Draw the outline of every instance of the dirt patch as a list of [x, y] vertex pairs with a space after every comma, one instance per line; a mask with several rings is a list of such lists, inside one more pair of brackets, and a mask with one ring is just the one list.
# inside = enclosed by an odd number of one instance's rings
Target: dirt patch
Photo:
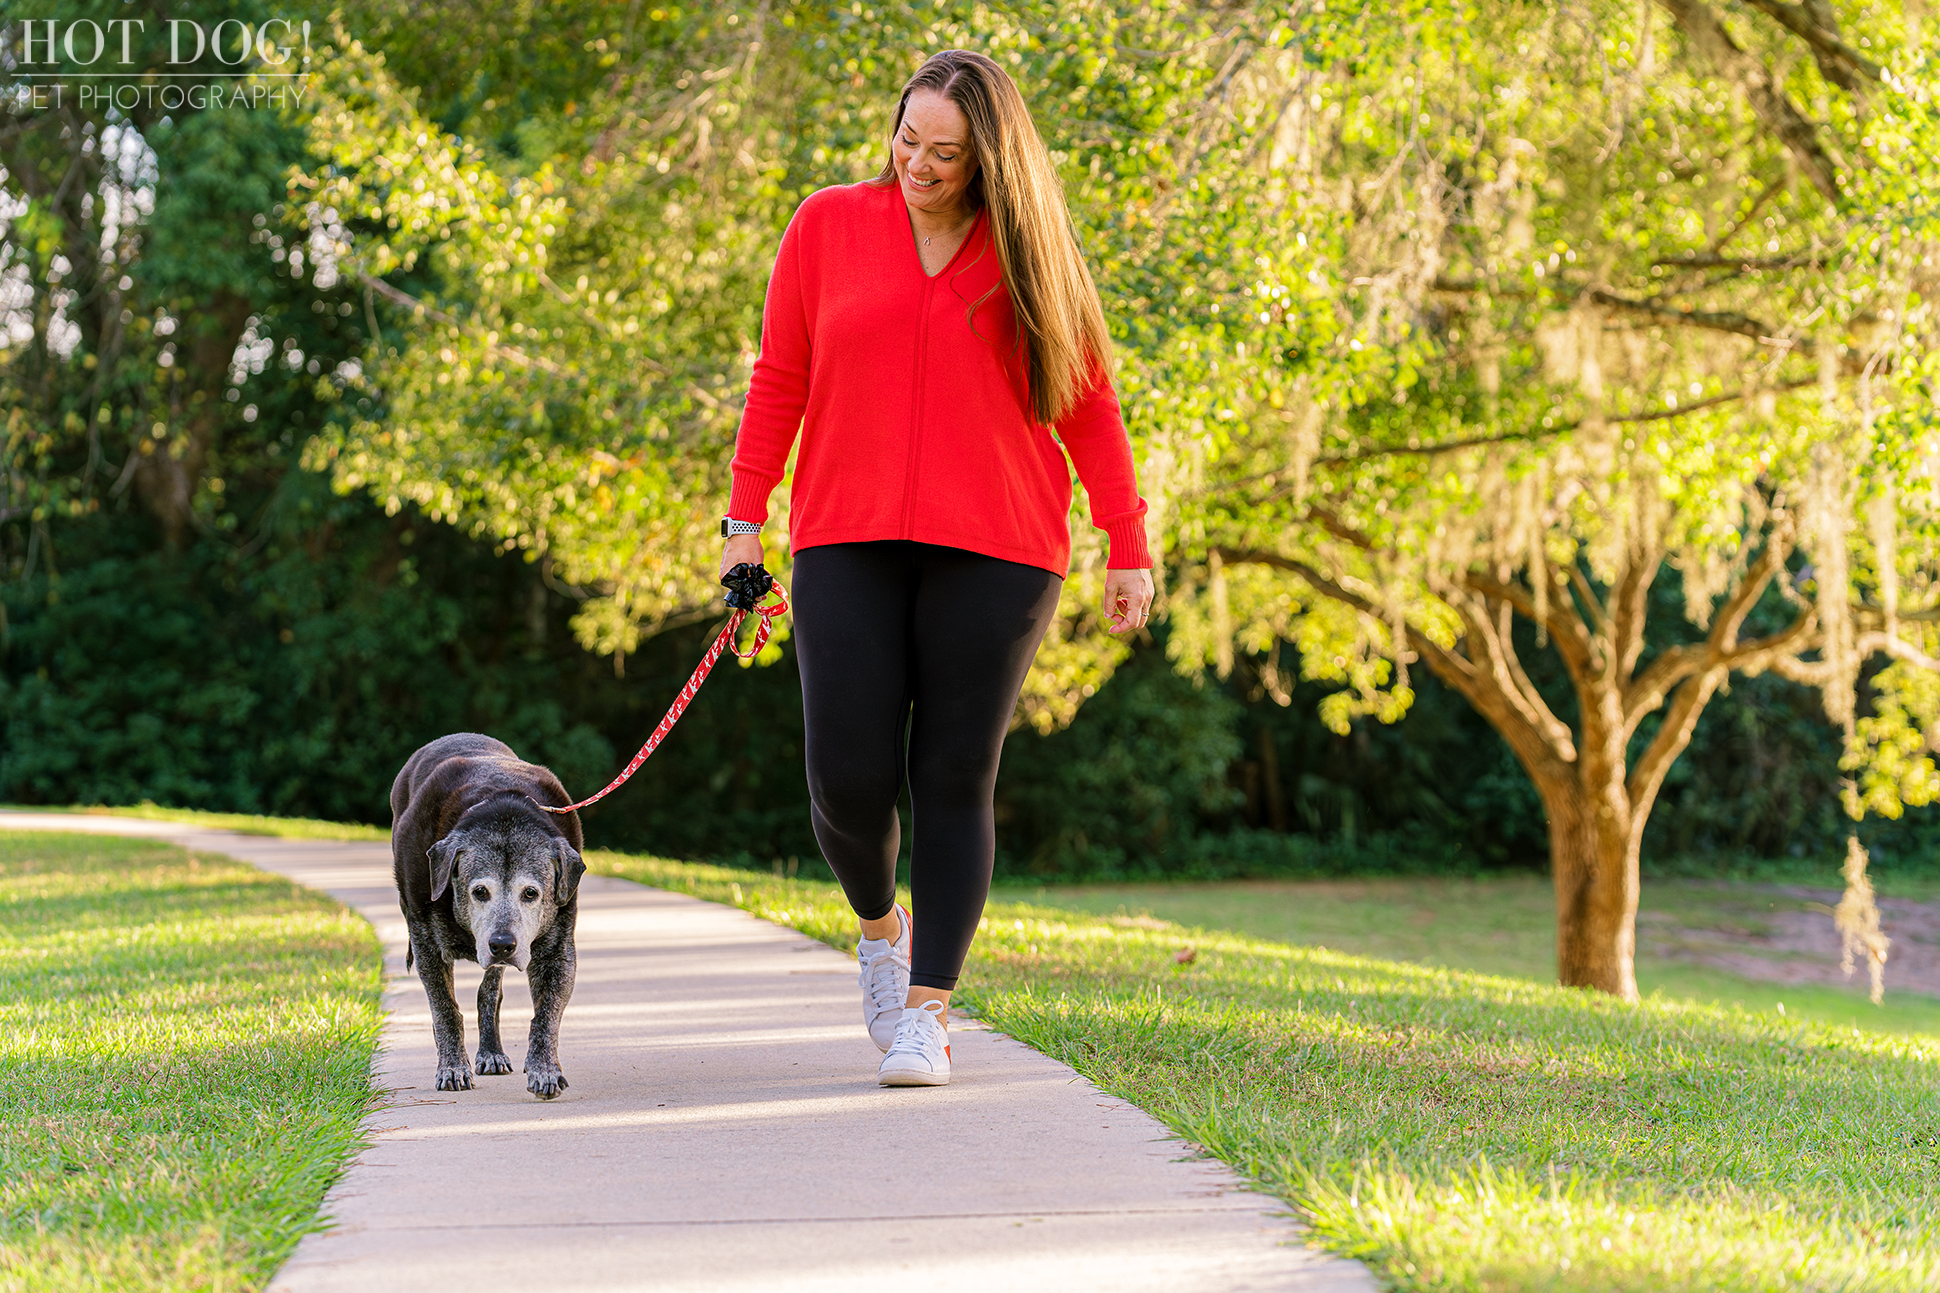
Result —
[[[1730, 896], [1719, 900], [1707, 893], [1701, 911], [1680, 912], [1675, 905], [1638, 913], [1639, 948], [1664, 958], [1706, 966], [1770, 982], [1866, 987], [1866, 966], [1857, 963], [1850, 979], [1841, 970], [1841, 940], [1831, 915], [1841, 891], [1800, 886], [1717, 886]], [[1892, 941], [1884, 976], [1886, 989], [1940, 997], [1940, 905], [1906, 899], [1879, 898], [1882, 929]]]

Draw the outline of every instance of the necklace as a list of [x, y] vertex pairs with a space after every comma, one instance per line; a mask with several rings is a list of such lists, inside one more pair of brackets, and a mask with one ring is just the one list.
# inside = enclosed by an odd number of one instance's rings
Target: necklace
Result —
[[[966, 227], [970, 223], [974, 222], [975, 216], [974, 211], [970, 219], [950, 232], [953, 234], [959, 230]], [[922, 242], [925, 247], [929, 246], [934, 235], [924, 237]]]

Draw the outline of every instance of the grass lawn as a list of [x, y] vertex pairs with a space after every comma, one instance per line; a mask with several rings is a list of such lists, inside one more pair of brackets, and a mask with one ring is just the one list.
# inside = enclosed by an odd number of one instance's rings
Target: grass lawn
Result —
[[302, 1235], [317, 1227], [321, 1197], [358, 1144], [357, 1125], [371, 1102], [370, 1067], [378, 1039], [380, 952], [370, 926], [329, 899], [229, 859], [154, 842], [80, 835], [0, 831], [0, 1273], [0, 1290], [253, 1289], [265, 1285]]
[[[1390, 960], [1546, 981], [1554, 979], [1554, 897], [1548, 878], [1533, 875], [1466, 879], [1419, 878], [1285, 882], [1263, 881], [1177, 885], [1115, 885], [999, 890], [997, 896], [1077, 912], [1126, 917], [1149, 916], [1186, 927], [1224, 930]], [[1861, 968], [1850, 987], [1768, 982], [1684, 961], [1662, 950], [1680, 934], [1693, 929], [1743, 926], [1760, 908], [1804, 905], [1769, 886], [1672, 879], [1646, 879], [1639, 914], [1638, 982], [1643, 994], [1736, 1005], [1839, 1026], [1940, 1035], [1940, 998], [1889, 990], [1882, 1007], [1870, 1004]]]
[[[1114, 1094], [1134, 1101], [1299, 1208], [1324, 1247], [1368, 1261], [1392, 1287], [1413, 1290], [1930, 1290], [1940, 1286], [1940, 1038], [1872, 1031], [1657, 996], [1637, 1006], [1522, 979], [1380, 960], [1238, 932], [1187, 931], [1146, 916], [1108, 916], [1002, 900], [990, 906], [959, 999], [994, 1026], [1071, 1064]], [[593, 869], [736, 905], [849, 949], [854, 921], [834, 886], [753, 872], [593, 852]]]

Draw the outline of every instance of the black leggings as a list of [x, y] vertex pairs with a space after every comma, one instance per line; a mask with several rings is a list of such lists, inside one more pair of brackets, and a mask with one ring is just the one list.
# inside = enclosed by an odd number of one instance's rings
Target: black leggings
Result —
[[1062, 579], [1050, 571], [949, 547], [892, 540], [812, 547], [794, 557], [793, 619], [804, 698], [806, 762], [815, 834], [852, 907], [864, 919], [881, 919], [893, 910], [900, 829], [896, 806], [907, 768], [917, 839], [912, 846], [913, 985], [954, 990], [988, 895], [994, 859], [993, 793], [1001, 748], [1024, 678], [1056, 608]]

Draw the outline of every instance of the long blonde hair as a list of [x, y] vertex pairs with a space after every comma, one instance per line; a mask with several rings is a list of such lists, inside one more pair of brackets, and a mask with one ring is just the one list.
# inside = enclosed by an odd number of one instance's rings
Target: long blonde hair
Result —
[[[931, 56], [904, 86], [891, 128], [892, 147], [912, 93], [933, 90], [952, 101], [967, 119], [979, 169], [967, 191], [972, 202], [986, 208], [991, 237], [1020, 328], [1019, 339], [1025, 349], [1033, 416], [1042, 424], [1054, 425], [1071, 411], [1097, 370], [1111, 374], [1112, 351], [1099, 293], [1079, 248], [1059, 178], [1017, 86], [998, 64], [981, 53], [947, 49]], [[873, 183], [896, 183], [893, 155]]]

